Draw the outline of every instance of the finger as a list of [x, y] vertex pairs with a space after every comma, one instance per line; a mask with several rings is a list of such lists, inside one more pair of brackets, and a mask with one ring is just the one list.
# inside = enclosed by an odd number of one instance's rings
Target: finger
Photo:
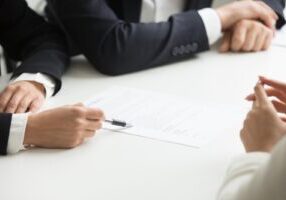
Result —
[[34, 99], [31, 103], [28, 108], [28, 111], [33, 112], [34, 112], [38, 111], [43, 104], [44, 100], [40, 99]]
[[87, 138], [93, 137], [95, 135], [96, 131], [88, 130], [87, 129], [84, 133], [84, 137]]
[[101, 121], [95, 120], [87, 120], [85, 125], [86, 129], [86, 130], [95, 131], [96, 131], [102, 128], [102, 124]]
[[14, 113], [22, 100], [25, 97], [25, 93], [22, 92], [18, 92], [16, 91], [8, 103], [6, 108], [4, 112], [10, 113]]
[[270, 79], [267, 78], [263, 76], [259, 76], [259, 78], [262, 84], [264, 84], [280, 90], [285, 91], [286, 91], [286, 84], [282, 82], [276, 80]]
[[13, 96], [13, 92], [9, 90], [5, 89], [0, 95], [0, 112], [4, 112], [6, 108], [8, 103], [12, 97]]
[[267, 38], [267, 34], [265, 33], [258, 33], [258, 35], [257, 35], [253, 49], [254, 52], [261, 51], [264, 45]]
[[84, 136], [83, 138], [77, 140], [76, 145], [75, 147], [80, 146], [82, 143], [83, 145], [84, 140]]
[[258, 18], [262, 21], [263, 21], [265, 25], [272, 29], [275, 27], [276, 19], [277, 21], [278, 17], [275, 12], [264, 3], [262, 2], [256, 1], [259, 5], [260, 3], [260, 9], [258, 8], [259, 9], [258, 14]]
[[75, 104], [73, 105], [75, 106], [84, 107], [84, 104], [80, 102]]
[[275, 97], [284, 102], [286, 102], [286, 94], [282, 92], [280, 91], [282, 90], [278, 90], [274, 88], [268, 88], [266, 91], [267, 95], [270, 97]]
[[[267, 88], [269, 89], [265, 89], [266, 93], [268, 97], [275, 97], [284, 102], [286, 102], [286, 94], [284, 93], [280, 90], [278, 90], [274, 88]], [[255, 99], [255, 95], [253, 94], [248, 95], [246, 98], [248, 101], [254, 101]]]
[[258, 105], [257, 101], [253, 101], [252, 104], [252, 111], [255, 107], [259, 106]]
[[92, 120], [104, 120], [105, 116], [104, 118], [104, 115], [103, 111], [97, 108], [87, 108], [87, 110], [86, 115], [87, 119]]
[[230, 48], [231, 37], [231, 33], [230, 32], [226, 32], [224, 35], [223, 40], [222, 38], [222, 42], [220, 46], [219, 51], [223, 53], [226, 52], [228, 52]]
[[280, 101], [274, 100], [272, 100], [272, 103], [275, 108], [277, 112], [282, 113], [286, 113], [286, 104]]
[[274, 11], [273, 9], [263, 2], [259, 1], [257, 1], [263, 8], [267, 10], [268, 13], [269, 11], [269, 15], [275, 20], [278, 20], [279, 17], [278, 16]]
[[264, 44], [263, 49], [264, 50], [270, 49], [269, 48], [272, 42], [273, 36], [274, 38], [274, 34], [272, 31], [270, 35], [269, 33], [266, 37], [265, 42]]
[[234, 28], [234, 31], [232, 35], [231, 42], [231, 50], [236, 52], [240, 50], [241, 50], [241, 49], [247, 38], [246, 39], [247, 29], [247, 23], [242, 23], [242, 24]]
[[280, 116], [280, 119], [284, 122], [286, 122], [286, 116]]
[[262, 83], [257, 83], [254, 90], [255, 92], [255, 99], [256, 97], [255, 104], [256, 106], [267, 105], [272, 105], [269, 101], [265, 90], [261, 84]]
[[255, 99], [255, 94], [253, 93], [251, 94], [250, 94], [244, 98], [248, 101], [254, 101]]
[[252, 28], [248, 30], [245, 42], [243, 45], [242, 50], [248, 52], [253, 50], [255, 45], [256, 39], [258, 35], [257, 29], [256, 28]]
[[17, 109], [16, 109], [15, 113], [23, 113], [27, 111], [30, 105], [33, 100], [32, 98], [31, 100], [31, 96], [27, 95], [21, 100], [21, 101], [18, 105]]

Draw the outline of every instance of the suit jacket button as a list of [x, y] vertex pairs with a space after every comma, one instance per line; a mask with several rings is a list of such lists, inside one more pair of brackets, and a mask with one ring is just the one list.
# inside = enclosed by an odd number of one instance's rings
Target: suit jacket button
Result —
[[188, 44], [187, 46], [187, 50], [190, 52], [194, 53], [195, 52], [198, 50], [198, 44], [196, 43], [191, 43], [193, 44]]
[[188, 54], [189, 54], [191, 50], [189, 49], [191, 49], [189, 44], [185, 46], [185, 53]]
[[198, 43], [194, 42], [193, 44], [192, 42], [192, 52], [197, 52], [198, 48]]
[[186, 53], [186, 50], [185, 46], [181, 45], [179, 49], [179, 54], [182, 55]]
[[173, 56], [177, 56], [179, 52], [179, 48], [178, 47], [174, 47], [176, 48], [173, 48], [172, 54]]

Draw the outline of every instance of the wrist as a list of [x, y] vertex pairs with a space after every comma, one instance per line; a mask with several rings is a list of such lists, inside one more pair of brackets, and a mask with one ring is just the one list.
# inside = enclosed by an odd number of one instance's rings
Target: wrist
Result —
[[229, 6], [224, 6], [217, 9], [216, 10], [217, 13], [220, 19], [221, 23], [222, 32], [225, 31], [231, 27], [234, 22], [238, 21], [237, 16], [235, 13], [236, 9], [232, 9], [230, 6], [232, 5], [227, 5]]
[[24, 140], [23, 144], [26, 145], [31, 145], [35, 143], [35, 139], [36, 137], [35, 135], [37, 123], [35, 122], [38, 114], [30, 114], [28, 117], [27, 124], [25, 132]]
[[39, 91], [43, 94], [44, 98], [46, 95], [46, 90], [43, 84], [41, 83], [35, 82], [37, 81], [27, 81], [30, 83]]
[[273, 147], [274, 146], [259, 146], [261, 147], [251, 148], [252, 147], [248, 148], [246, 147], [245, 149], [247, 153], [259, 152], [270, 153], [272, 151]]

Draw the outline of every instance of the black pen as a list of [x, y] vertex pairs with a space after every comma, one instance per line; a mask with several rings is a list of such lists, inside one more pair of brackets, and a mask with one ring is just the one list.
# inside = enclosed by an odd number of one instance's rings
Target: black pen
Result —
[[109, 120], [110, 119], [105, 119], [104, 122], [108, 123], [115, 126], [126, 127], [124, 128], [132, 127], [132, 125], [124, 121], [120, 120], [113, 119]]

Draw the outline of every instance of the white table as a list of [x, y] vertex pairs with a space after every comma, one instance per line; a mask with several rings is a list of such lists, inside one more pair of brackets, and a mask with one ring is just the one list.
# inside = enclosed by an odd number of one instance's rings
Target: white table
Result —
[[[200, 149], [196, 149], [123, 134], [107, 132], [100, 132], [97, 136], [78, 148], [70, 150], [50, 150], [38, 149], [19, 153], [19, 154], [0, 158], [0, 200], [32, 200], [36, 199], [47, 200], [57, 199], [62, 200], [197, 200], [214, 200], [229, 163], [233, 157], [244, 152], [239, 137], [240, 124], [224, 132], [207, 146]], [[107, 77], [99, 74], [84, 61], [76, 61], [63, 79], [63, 88], [59, 95], [48, 102], [46, 107], [51, 107], [83, 101], [89, 97], [114, 85], [119, 85], [156, 91], [185, 97], [193, 101], [233, 104], [244, 104], [244, 97], [251, 92], [259, 74], [267, 75], [282, 80], [286, 80], [286, 48], [272, 47], [269, 51], [257, 53], [233, 54], [220, 54], [214, 51], [203, 53], [193, 59], [175, 64], [128, 75], [116, 77]], [[2, 87], [8, 77], [3, 77], [0, 81]], [[224, 126], [223, 120], [220, 126]]]

